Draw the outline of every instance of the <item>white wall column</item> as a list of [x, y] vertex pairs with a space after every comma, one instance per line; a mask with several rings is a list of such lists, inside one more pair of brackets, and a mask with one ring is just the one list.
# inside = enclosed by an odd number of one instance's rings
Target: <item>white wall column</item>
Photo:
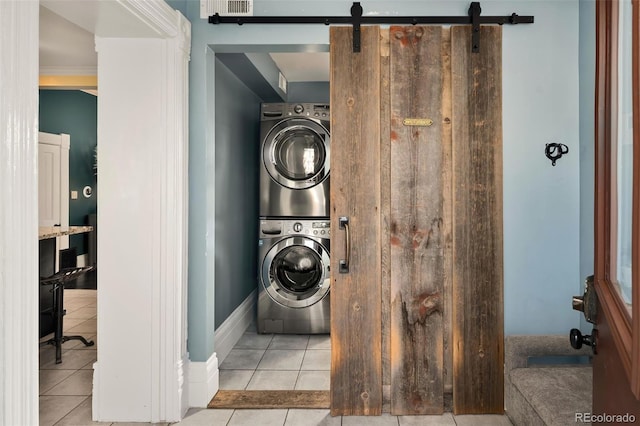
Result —
[[39, 5], [38, 1], [5, 0], [0, 2], [0, 204], [0, 316], [0, 425], [32, 425], [38, 423], [38, 205], [37, 191], [38, 85]]
[[98, 361], [95, 365], [93, 400], [93, 419], [101, 421], [130, 421], [145, 422], [178, 421], [186, 411], [188, 399], [186, 381], [186, 328], [188, 165], [188, 67], [190, 36], [190, 24], [182, 15], [172, 10], [174, 18], [152, 21], [165, 36], [158, 38], [134, 38], [96, 37], [96, 49], [98, 53], [98, 203], [99, 207], [98, 222], [100, 233], [98, 240]]

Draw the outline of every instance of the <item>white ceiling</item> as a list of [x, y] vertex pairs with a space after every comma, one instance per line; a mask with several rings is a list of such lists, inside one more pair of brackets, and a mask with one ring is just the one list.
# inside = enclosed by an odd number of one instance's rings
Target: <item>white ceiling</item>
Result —
[[40, 73], [48, 75], [95, 75], [97, 70], [97, 55], [95, 51], [94, 35], [54, 13], [45, 7], [40, 6], [40, 45], [39, 49], [40, 67]]
[[[55, 75], [95, 75], [97, 70], [97, 55], [95, 51], [94, 35], [90, 32], [61, 17], [45, 7], [40, 6], [40, 74]], [[301, 53], [270, 53], [272, 58], [285, 77], [289, 82], [312, 81], [329, 81], [329, 53], [325, 52]]]
[[315, 52], [313, 53], [270, 53], [270, 55], [282, 73], [289, 82], [314, 81], [329, 81], [329, 52]]

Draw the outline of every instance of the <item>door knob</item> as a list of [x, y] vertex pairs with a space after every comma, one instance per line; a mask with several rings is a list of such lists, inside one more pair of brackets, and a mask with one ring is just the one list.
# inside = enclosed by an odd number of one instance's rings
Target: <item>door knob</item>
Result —
[[581, 349], [583, 345], [591, 346], [594, 354], [597, 354], [596, 347], [597, 330], [593, 329], [591, 335], [582, 335], [579, 329], [571, 329], [569, 337], [571, 346], [577, 350]]

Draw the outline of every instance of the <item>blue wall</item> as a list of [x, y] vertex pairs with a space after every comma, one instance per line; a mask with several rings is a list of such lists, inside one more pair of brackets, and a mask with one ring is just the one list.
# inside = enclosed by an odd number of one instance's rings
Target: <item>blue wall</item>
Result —
[[215, 329], [257, 288], [258, 194], [259, 128], [260, 98], [250, 90], [220, 61], [216, 59], [215, 64], [216, 115], [215, 141], [215, 192], [217, 196], [215, 207], [215, 222], [219, 225], [215, 229], [215, 275]]
[[[40, 90], [39, 121], [39, 131], [56, 134], [65, 133], [70, 135], [69, 170], [69, 191], [78, 191], [78, 199], [69, 201], [69, 225], [83, 225], [87, 223], [87, 214], [96, 213], [97, 208], [96, 199], [97, 180], [94, 174], [94, 152], [97, 142], [97, 97], [77, 90]], [[78, 255], [87, 253], [86, 235], [71, 235], [70, 240], [70, 247], [75, 247]], [[86, 198], [82, 195], [82, 191], [85, 186], [91, 186], [94, 192], [90, 198]]]
[[[578, 313], [571, 310], [571, 297], [581, 291], [580, 250], [580, 206], [579, 39], [579, 0], [559, 1], [523, 1], [491, 1], [482, 3], [483, 15], [535, 15], [535, 25], [503, 26], [504, 246], [505, 334], [565, 333], [580, 322]], [[237, 46], [237, 51], [256, 52], [285, 51], [328, 51], [328, 27], [321, 25], [211, 25], [199, 18], [199, 1], [189, 1], [177, 4], [192, 22], [192, 47], [190, 69], [190, 198], [189, 269], [189, 350], [192, 361], [206, 361], [214, 351], [214, 291], [220, 293], [220, 287], [233, 286], [234, 282], [217, 282], [214, 258], [229, 247], [218, 245], [215, 238], [217, 228], [226, 225], [215, 220], [216, 205], [229, 197], [229, 190], [217, 182], [216, 165], [219, 105], [217, 101], [215, 53], [219, 46]], [[370, 1], [363, 5], [365, 12], [383, 15], [467, 15], [468, 1], [406, 1]], [[275, 0], [255, 3], [255, 15], [348, 15], [352, 1]], [[570, 146], [571, 152], [553, 167], [544, 155], [545, 143], [562, 142]]]
[[325, 103], [329, 103], [330, 91], [329, 82], [290, 82], [288, 85], [287, 102], [306, 102]]

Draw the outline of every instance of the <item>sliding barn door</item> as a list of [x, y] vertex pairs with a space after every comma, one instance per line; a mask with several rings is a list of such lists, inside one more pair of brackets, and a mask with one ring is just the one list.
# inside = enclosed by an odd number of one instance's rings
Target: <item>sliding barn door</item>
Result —
[[408, 26], [381, 30], [376, 27], [362, 27], [361, 52], [352, 53], [352, 28], [331, 28], [332, 181], [331, 186], [332, 356], [331, 401], [333, 415], [378, 415], [383, 409], [395, 415], [436, 414], [452, 408], [456, 413], [503, 413], [502, 216], [501, 34], [500, 27], [482, 27], [480, 53], [472, 53], [470, 27]]
[[[379, 415], [382, 410], [381, 294], [380, 223], [380, 32], [378, 27], [363, 27], [361, 33], [361, 53], [352, 53], [352, 29], [348, 27], [333, 27], [330, 32], [331, 48], [331, 85], [330, 89], [332, 142], [331, 151], [331, 313], [331, 335], [332, 351], [331, 374], [331, 415]], [[339, 225], [342, 217], [349, 221], [343, 226]]]

